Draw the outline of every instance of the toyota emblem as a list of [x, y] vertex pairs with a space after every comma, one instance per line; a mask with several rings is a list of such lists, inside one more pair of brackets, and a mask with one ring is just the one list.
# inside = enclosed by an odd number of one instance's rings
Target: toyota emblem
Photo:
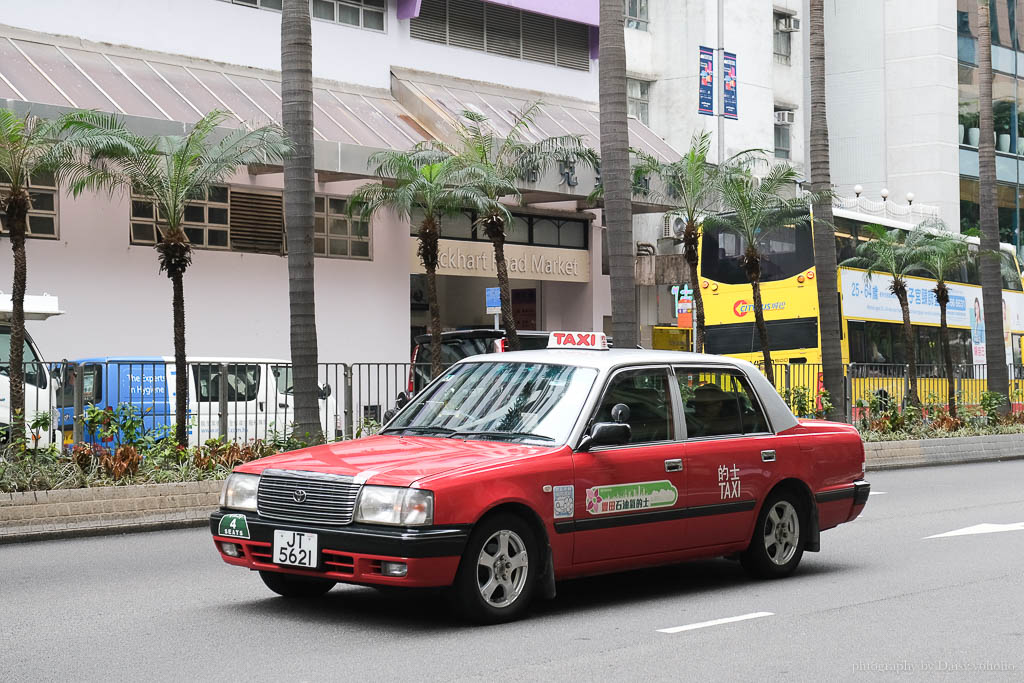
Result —
[[296, 503], [303, 503], [306, 499], [307, 495], [305, 491], [300, 489], [298, 489], [293, 492], [293, 498]]

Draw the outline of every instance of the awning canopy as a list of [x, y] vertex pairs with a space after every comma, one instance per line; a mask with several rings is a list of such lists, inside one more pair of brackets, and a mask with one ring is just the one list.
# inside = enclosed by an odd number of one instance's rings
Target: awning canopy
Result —
[[[224, 125], [232, 127], [281, 122], [281, 86], [279, 73], [6, 28], [0, 28], [0, 106], [50, 116], [75, 108], [94, 109], [125, 115], [131, 128], [142, 134], [180, 134], [207, 112], [218, 108], [231, 114]], [[315, 166], [323, 182], [371, 177], [366, 161], [373, 152], [383, 149], [405, 150], [432, 138], [451, 139], [453, 127], [463, 111], [470, 110], [486, 115], [501, 134], [509, 131], [514, 116], [535, 101], [542, 102], [527, 137], [535, 140], [550, 136], [580, 133], [587, 144], [599, 150], [599, 118], [597, 104], [394, 68], [391, 91], [314, 79]], [[581, 169], [573, 176], [554, 172], [523, 188], [528, 203], [574, 201], [582, 207], [595, 182], [594, 173]], [[631, 145], [664, 160], [678, 159], [680, 155], [640, 122], [629, 119]], [[252, 172], [280, 172], [280, 167], [250, 168]], [[637, 211], [654, 210], [638, 203]]]

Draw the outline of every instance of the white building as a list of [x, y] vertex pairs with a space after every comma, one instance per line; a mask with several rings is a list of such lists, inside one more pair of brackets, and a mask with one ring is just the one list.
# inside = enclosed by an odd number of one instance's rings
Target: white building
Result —
[[[806, 11], [800, 0], [777, 0], [771, 4], [736, 0], [627, 0], [626, 48], [630, 113], [681, 152], [685, 152], [694, 134], [708, 130], [712, 135], [710, 161], [718, 163], [720, 144], [726, 158], [746, 150], [764, 150], [768, 162], [788, 162], [802, 174], [806, 172], [804, 126], [809, 119], [804, 92]], [[675, 316], [670, 284], [641, 288], [640, 296], [643, 341], [649, 345], [652, 324], [674, 325]], [[677, 232], [667, 219], [654, 214], [635, 218], [635, 239], [654, 245], [661, 254], [681, 250], [668, 239]], [[736, 118], [722, 116], [720, 64], [725, 52], [736, 57]], [[699, 98], [701, 76], [699, 62], [702, 47], [712, 51], [714, 68], [713, 102], [710, 115], [701, 113]], [[721, 48], [719, 52], [719, 4], [722, 8]]]
[[[450, 137], [453, 121], [465, 108], [485, 113], [501, 132], [514, 112], [537, 100], [543, 101], [535, 136], [579, 134], [598, 147], [596, 35], [598, 0], [558, 4], [523, 0], [312, 0], [313, 20], [318, 231], [316, 269], [318, 328], [321, 361], [407, 361], [410, 333], [426, 328], [410, 226], [379, 216], [367, 226], [343, 217], [344, 198], [368, 176], [367, 157], [378, 148], [405, 149], [429, 137]], [[137, 3], [103, 0], [85, 3], [41, 0], [31, 3], [5, 3], [0, 30], [0, 106], [49, 117], [77, 107], [122, 113], [139, 133], [178, 133], [212, 108], [230, 111], [229, 126], [280, 120], [280, 0], [184, 0]], [[67, 315], [29, 328], [47, 358], [167, 354], [171, 346], [170, 285], [157, 271], [152, 210], [145, 202], [118, 195], [73, 198], [42, 183], [36, 188], [28, 242], [29, 292], [58, 294]], [[201, 355], [288, 357], [288, 295], [279, 168], [246, 168], [189, 210], [189, 234], [196, 247], [193, 265], [185, 276], [189, 353]], [[524, 185], [524, 199], [509, 239], [515, 308], [521, 327], [601, 329], [610, 313], [608, 277], [601, 272], [602, 231], [584, 202], [596, 179], [591, 171], [567, 169]], [[445, 222], [442, 245], [441, 312], [446, 328], [490, 325], [484, 306], [484, 287], [495, 286], [490, 246], [467, 218]], [[639, 122], [632, 122], [633, 144], [668, 160], [674, 151]], [[10, 282], [11, 256], [6, 248], [0, 257], [0, 283]]]

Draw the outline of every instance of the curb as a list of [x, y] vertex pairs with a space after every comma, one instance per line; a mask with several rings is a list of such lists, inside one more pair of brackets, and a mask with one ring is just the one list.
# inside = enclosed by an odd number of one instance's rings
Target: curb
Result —
[[52, 541], [76, 538], [121, 535], [180, 529], [205, 527], [209, 525], [209, 518], [202, 519], [152, 522], [124, 524], [98, 527], [71, 527], [57, 531], [37, 531], [18, 534], [6, 535], [0, 530], [0, 546], [43, 541]]
[[867, 472], [877, 471], [897, 470], [928, 467], [961, 465], [979, 463], [1001, 462], [1024, 459], [1024, 454], [1019, 455], [997, 456], [986, 456], [969, 459], [951, 460], [946, 461], [906, 462], [886, 462], [874, 463], [866, 462], [865, 468]]
[[[208, 526], [209, 515], [218, 508], [198, 503], [202, 494], [215, 495], [221, 481], [200, 483], [136, 485], [132, 487], [104, 487], [9, 494], [0, 494], [0, 521], [0, 545], [30, 542], [127, 534]], [[985, 462], [1000, 462], [1024, 459], [1024, 453], [1019, 446], [1021, 435], [996, 435], [988, 437], [968, 437], [911, 441], [865, 442], [865, 469], [870, 472]], [[45, 508], [52, 512], [53, 499], [82, 504], [103, 505], [104, 514], [69, 514], [62, 512], [69, 507], [62, 504], [60, 516], [44, 513]], [[115, 497], [126, 500], [134, 508], [111, 514], [110, 500]], [[141, 501], [160, 499], [155, 509], [145, 509]], [[18, 513], [3, 514], [18, 508]], [[186, 496], [182, 487], [190, 487]]]

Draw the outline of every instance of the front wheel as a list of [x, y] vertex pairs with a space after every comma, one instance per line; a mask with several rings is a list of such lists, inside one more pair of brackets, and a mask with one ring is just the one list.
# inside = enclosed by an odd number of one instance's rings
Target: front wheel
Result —
[[330, 591], [337, 583], [333, 580], [287, 574], [278, 572], [266, 571], [259, 571], [260, 576], [266, 586], [276, 593], [287, 598], [306, 598], [317, 597]]
[[801, 559], [805, 545], [804, 531], [807, 527], [807, 516], [799, 499], [789, 491], [784, 490], [771, 494], [760, 512], [753, 536], [747, 549], [741, 556], [741, 564], [748, 573], [757, 578], [782, 578], [794, 573]]
[[529, 526], [520, 517], [501, 513], [481, 522], [471, 536], [449, 595], [457, 610], [468, 619], [481, 623], [501, 623], [520, 618], [532, 599], [542, 562], [536, 539]]

